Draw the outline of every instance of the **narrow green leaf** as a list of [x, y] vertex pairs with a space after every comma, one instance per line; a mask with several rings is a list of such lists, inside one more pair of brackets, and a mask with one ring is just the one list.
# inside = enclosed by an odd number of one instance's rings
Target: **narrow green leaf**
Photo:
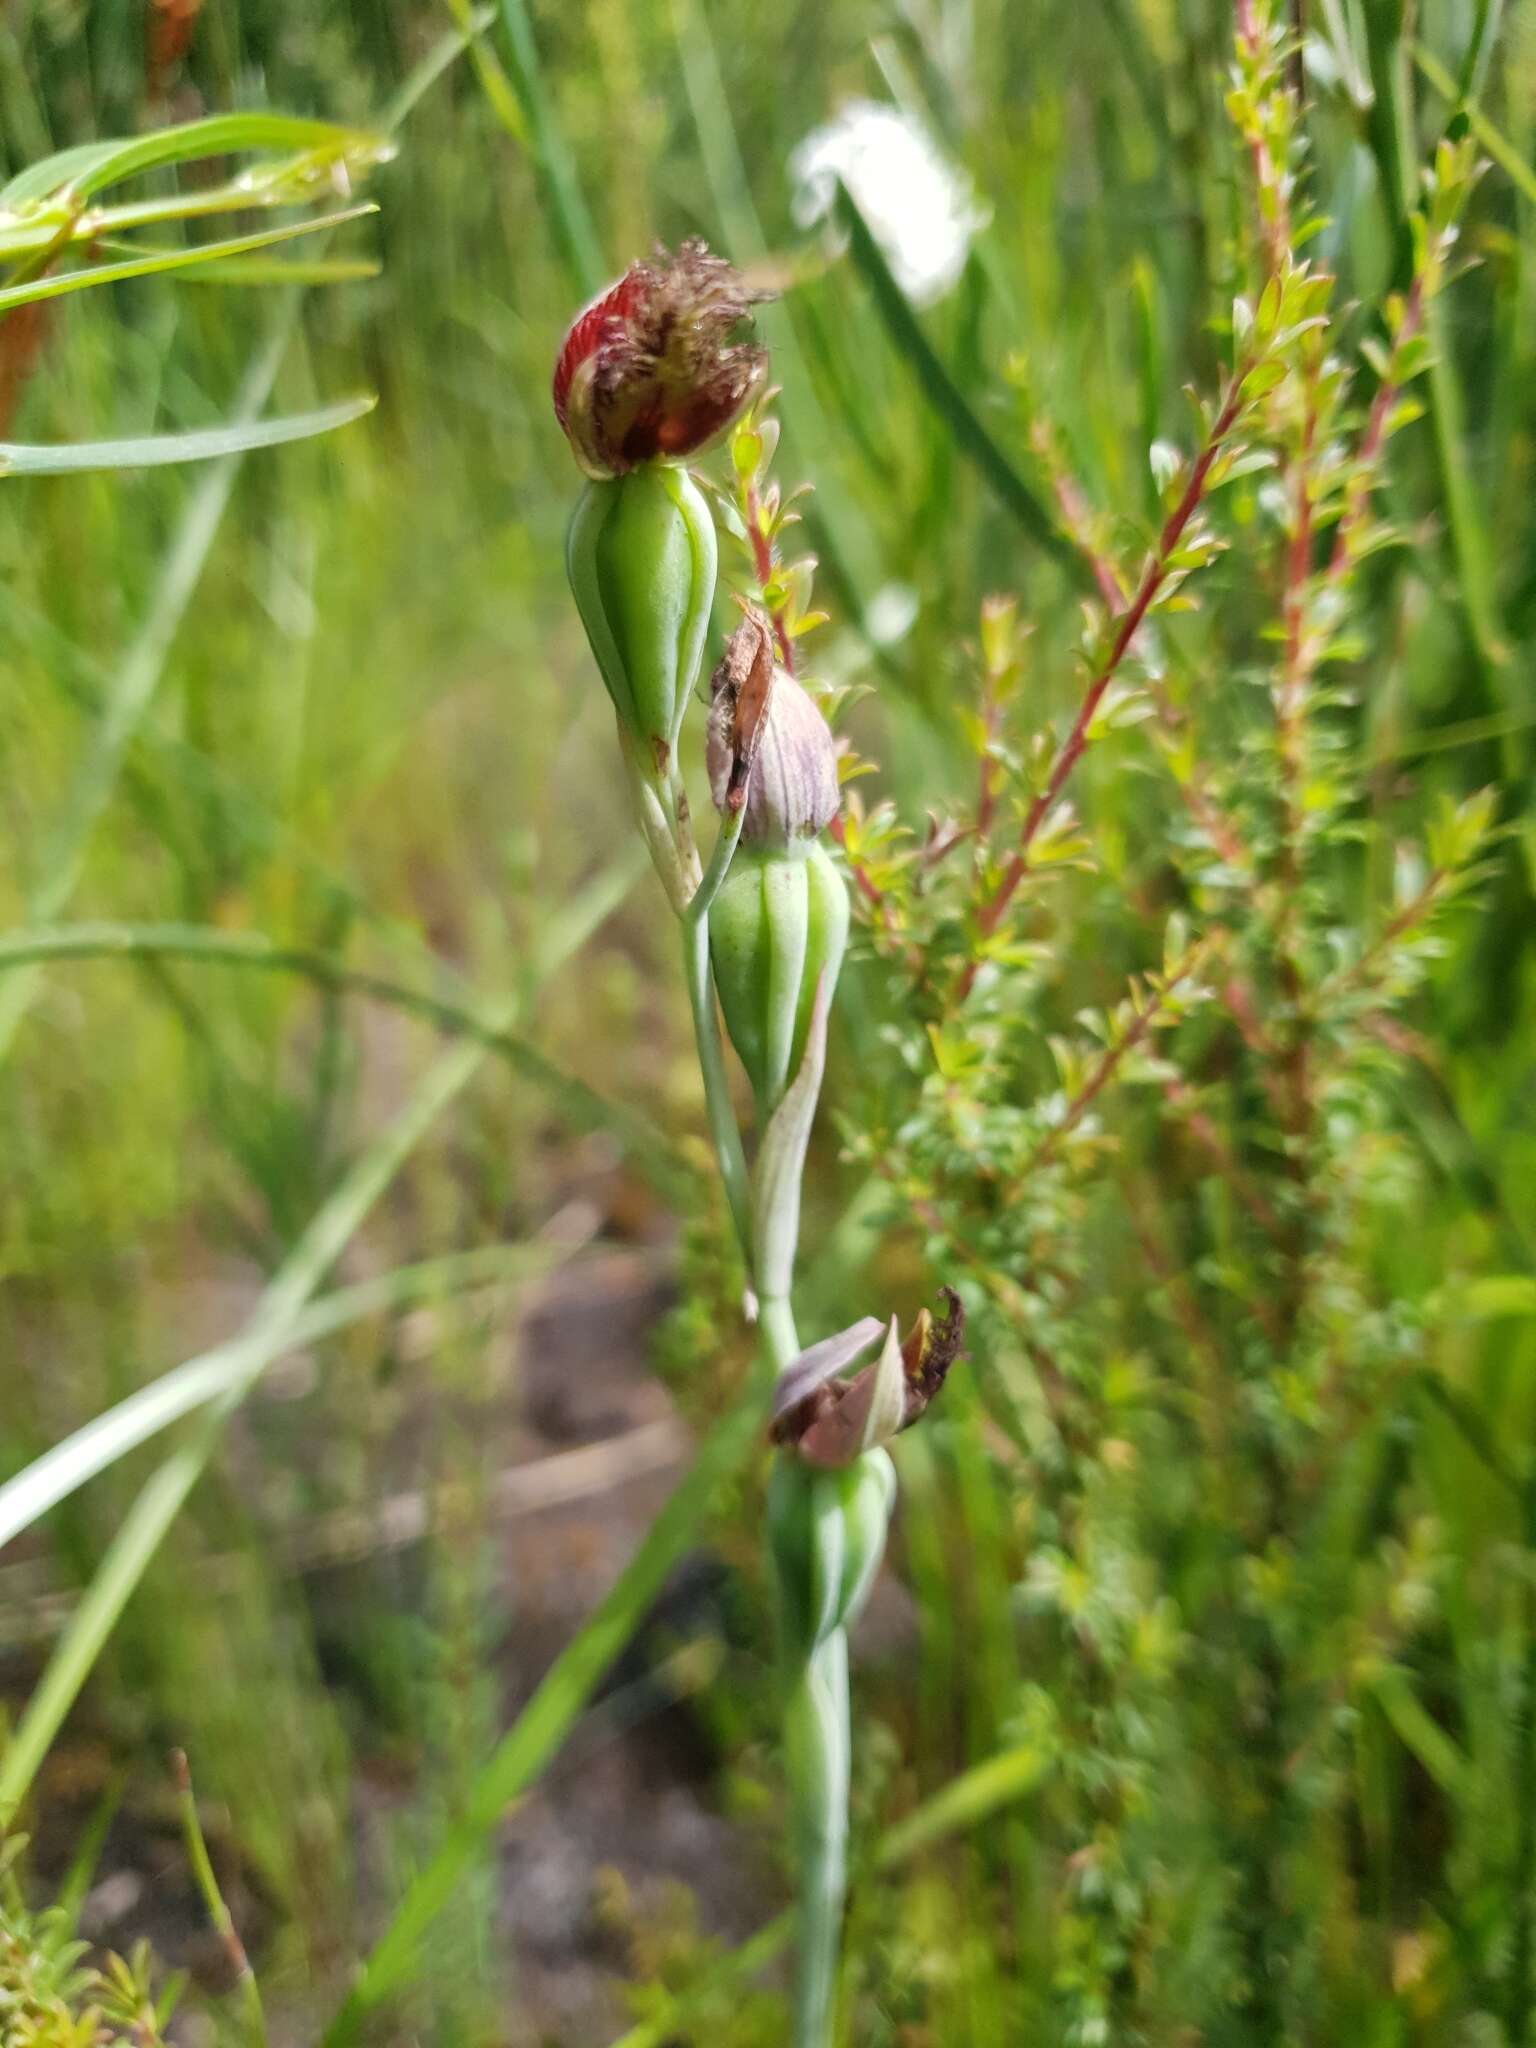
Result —
[[55, 475], [149, 467], [226, 457], [318, 436], [367, 415], [377, 401], [370, 395], [360, 395], [302, 414], [247, 422], [233, 421], [218, 427], [167, 435], [73, 444], [35, 445], [0, 442], [0, 475]]
[[557, 114], [554, 98], [545, 82], [526, 0], [499, 0], [510, 74], [550, 227], [575, 288], [586, 297], [598, 292], [607, 273], [599, 240], [576, 170], [574, 159]]
[[1380, 1667], [1372, 1676], [1368, 1685], [1395, 1733], [1443, 1792], [1458, 1801], [1465, 1798], [1472, 1785], [1473, 1774], [1467, 1757], [1449, 1734], [1435, 1721], [1416, 1694], [1410, 1674], [1401, 1666], [1391, 1664]]
[[361, 1321], [455, 1291], [533, 1275], [558, 1261], [557, 1247], [489, 1246], [407, 1266], [322, 1297], [287, 1327], [257, 1342], [238, 1337], [183, 1363], [96, 1416], [0, 1486], [0, 1549], [94, 1476], [182, 1418], [228, 1393], [254, 1365], [258, 1372], [278, 1358]]
[[470, 49], [496, 19], [496, 9], [492, 3], [471, 11], [466, 9], [453, 28], [445, 32], [410, 72], [386, 107], [381, 122], [384, 132], [392, 134], [400, 127], [418, 103], [438, 80], [466, 50]]
[[0, 287], [0, 315], [28, 303], [60, 297], [92, 286], [184, 269], [285, 243], [317, 232], [332, 229], [377, 212], [376, 204], [367, 203], [324, 216], [220, 241], [177, 249], [144, 250], [116, 263], [99, 264], [6, 287]]
[[866, 282], [892, 343], [906, 359], [930, 404], [949, 429], [958, 447], [969, 457], [1024, 533], [1050, 556], [1072, 569], [1080, 582], [1091, 584], [1091, 574], [1076, 550], [1059, 532], [1050, 511], [991, 436], [929, 342], [846, 186], [839, 185], [839, 214], [849, 232], [852, 258]]
[[0, 190], [0, 205], [11, 210], [64, 193], [81, 202], [129, 177], [160, 168], [238, 152], [291, 150], [316, 159], [364, 158], [375, 162], [388, 154], [390, 146], [384, 136], [331, 123], [259, 112], [217, 115], [131, 138], [105, 140], [76, 146], [29, 165]]
[[635, 1630], [677, 1560], [691, 1543], [718, 1490], [745, 1462], [760, 1440], [765, 1389], [755, 1377], [703, 1442], [690, 1469], [659, 1514], [616, 1583], [580, 1631], [555, 1660], [529, 1702], [470, 1785], [460, 1813], [425, 1866], [417, 1873], [346, 2001], [321, 2038], [320, 2048], [343, 2048], [358, 2038], [366, 2018], [411, 1970], [421, 1936], [456, 1895], [467, 1871], [481, 1854], [508, 1806], [526, 1790], [557, 1750], [604, 1675]]
[[[529, 1039], [501, 1021], [499, 1012], [357, 968], [322, 950], [278, 943], [261, 933], [190, 925], [83, 922], [0, 933], [0, 973], [34, 968], [46, 963], [173, 958], [206, 965], [295, 974], [332, 990], [352, 992], [419, 1016], [439, 1029], [471, 1040], [505, 1058], [513, 1068], [548, 1094], [557, 1110], [578, 1130], [607, 1130], [674, 1198], [687, 1198], [695, 1177], [666, 1139], [643, 1116], [606, 1100], [535, 1047]], [[559, 959], [548, 952], [537, 961], [535, 979], [545, 978]]]
[[1536, 204], [1536, 171], [1488, 117], [1474, 99], [1463, 98], [1458, 83], [1423, 44], [1415, 42], [1412, 53], [1415, 65], [1429, 84], [1456, 111], [1464, 115], [1471, 130], [1491, 158], [1529, 202]]

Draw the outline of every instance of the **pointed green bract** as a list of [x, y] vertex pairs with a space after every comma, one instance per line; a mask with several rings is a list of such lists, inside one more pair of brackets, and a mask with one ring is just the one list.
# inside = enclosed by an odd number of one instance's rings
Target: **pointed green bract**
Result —
[[717, 574], [717, 546], [713, 522], [702, 494], [684, 470], [668, 464], [647, 464], [622, 477], [590, 483], [577, 506], [568, 532], [566, 569], [592, 650], [621, 723], [661, 778], [670, 772], [681, 725], [704, 650]]
[[840, 969], [848, 933], [849, 909], [846, 885], [824, 846], [815, 841], [785, 850], [739, 847], [709, 915], [714, 973], [729, 1036], [753, 1085], [761, 1120], [767, 1122], [803, 1057], [818, 976], [826, 969], [831, 989]]

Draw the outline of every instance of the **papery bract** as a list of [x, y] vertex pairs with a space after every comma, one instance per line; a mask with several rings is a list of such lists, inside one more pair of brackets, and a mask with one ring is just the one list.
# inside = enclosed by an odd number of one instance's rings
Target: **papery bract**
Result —
[[721, 812], [744, 805], [743, 843], [787, 848], [824, 830], [836, 814], [840, 803], [835, 740], [819, 708], [797, 681], [776, 663], [774, 632], [764, 613], [751, 606], [712, 676], [706, 755], [713, 799]]

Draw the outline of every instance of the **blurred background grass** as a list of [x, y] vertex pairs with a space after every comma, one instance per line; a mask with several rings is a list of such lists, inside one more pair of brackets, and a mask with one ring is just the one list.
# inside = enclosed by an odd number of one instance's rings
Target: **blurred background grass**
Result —
[[[1147, 442], [1187, 430], [1181, 385], [1213, 382], [1240, 190], [1221, 103], [1232, 23], [1220, 0], [746, 4], [507, 1], [413, 108], [346, 249], [378, 253], [381, 273], [302, 297], [149, 280], [48, 308], [5, 431], [32, 442], [195, 425], [223, 416], [251, 361], [289, 318], [275, 402], [372, 387], [378, 411], [327, 442], [244, 458], [225, 491], [197, 472], [8, 481], [1, 530], [0, 923], [21, 927], [69, 816], [75, 776], [129, 663], [154, 682], [62, 914], [258, 932], [423, 988], [518, 997], [521, 1028], [563, 1071], [685, 1141], [669, 1168], [588, 1100], [491, 1056], [417, 1150], [341, 1263], [347, 1280], [474, 1245], [523, 1244], [575, 1274], [362, 1325], [272, 1376], [128, 1609], [38, 1788], [33, 1843], [45, 1879], [112, 1801], [107, 1874], [138, 1876], [93, 1926], [117, 1944], [140, 1925], [219, 1988], [167, 1833], [169, 1744], [188, 1750], [283, 2038], [310, 2039], [413, 1859], [455, 1811], [494, 1736], [624, 1556], [682, 1450], [646, 1366], [660, 1364], [686, 1421], [711, 1413], [741, 1364], [671, 936], [637, 867], [607, 711], [566, 592], [560, 552], [576, 479], [545, 396], [555, 344], [592, 279], [548, 180], [552, 136], [586, 202], [604, 270], [693, 231], [741, 261], [799, 249], [807, 276], [763, 321], [784, 393], [783, 481], [814, 479], [823, 676], [877, 685], [855, 724], [909, 819], [969, 773], [959, 714], [981, 597], [1014, 590], [1037, 631], [1039, 712], [1070, 702], [1078, 581], [1031, 538], [966, 452], [858, 270], [791, 226], [789, 154], [849, 96], [901, 104], [970, 172], [990, 219], [923, 331], [1018, 467], [1043, 410], [1095, 500], [1129, 535], [1156, 510]], [[49, 966], [0, 1087], [1, 1469], [8, 1474], [155, 1372], [236, 1329], [339, 1175], [430, 1066], [431, 1026], [297, 976], [162, 959]], [[1396, 444], [1389, 501], [1414, 543], [1370, 571], [1371, 687], [1357, 730], [1392, 827], [1496, 778], [1517, 837], [1418, 1019], [1438, 1058], [1402, 1110], [1433, 1187], [1376, 1257], [1509, 1283], [1446, 1351], [1487, 1432], [1523, 1443], [1532, 1415], [1536, 1138], [1528, 793], [1536, 707], [1536, 256], [1531, 172], [1486, 182], [1469, 233], [1481, 264], [1448, 301], [1433, 414]], [[575, 1760], [436, 1929], [392, 2040], [606, 2042], [624, 2022], [610, 1979], [684, 1988], [778, 1905], [771, 1726], [748, 1485], [576, 1739]], [[1362, 1708], [1355, 1865], [1379, 1994], [1329, 2008], [1315, 2040], [1497, 2041], [1476, 1940], [1433, 1946], [1423, 1907], [1449, 1887], [1473, 1923], [1506, 1928], [1529, 1861], [1468, 1846], [1519, 1828], [1530, 1534], [1503, 1522], [1460, 1438], [1428, 1427], [1399, 1447], [1440, 1574], [1412, 1709]], [[0, 19], [0, 128], [8, 170], [67, 143], [230, 106], [375, 121], [456, 19], [418, 0], [109, 8], [15, 0]], [[975, 1389], [961, 1387], [902, 1464], [907, 1518], [866, 1647], [865, 1833], [1007, 1745], [1046, 1742], [1017, 1627], [1032, 1507], [992, 1455]], [[1073, 1985], [1158, 1974], [1149, 1957], [1105, 1953], [1093, 1899], [1062, 1919], [1063, 1860], [1012, 1807], [956, 1846], [862, 1885], [854, 1911], [861, 2042], [944, 2043], [1099, 2038]], [[1343, 0], [1317, 10], [1336, 68], [1314, 67], [1311, 131], [1321, 254], [1367, 300], [1402, 261], [1382, 83], [1400, 78], [1425, 145], [1454, 113], [1411, 58], [1416, 36], [1529, 168], [1536, 125], [1536, 5]], [[2, 1669], [16, 1705], [146, 1470], [139, 1458], [66, 1502], [0, 1566]], [[1118, 757], [1078, 792], [1108, 860], [1132, 880], [1154, 866], [1165, 801]], [[499, 1475], [530, 1459], [609, 1444], [556, 1522], [506, 1508]], [[881, 973], [863, 962], [841, 1007], [832, 1104], [852, 1102], [881, 1046]], [[1191, 2018], [1201, 1928], [1138, 2012], [1136, 2039], [1219, 2040]], [[1223, 709], [1222, 641], [1197, 619], [1178, 643], [1219, 749], [1243, 724]], [[829, 1138], [816, 1225], [856, 1264], [875, 1252]], [[777, 2041], [778, 2007], [730, 1989], [680, 2039]], [[412, 1495], [427, 1533], [396, 1543], [337, 1519]], [[922, 1286], [916, 1243], [898, 1229], [878, 1253], [888, 1281]], [[1465, 1750], [1465, 1782], [1434, 1782], [1440, 1724]], [[589, 1765], [614, 1830], [580, 1807], [577, 1783]], [[1103, 999], [1090, 930], [1073, 986]], [[570, 919], [592, 931], [547, 977]], [[1124, 1593], [1154, 1627], [1156, 1588]]]

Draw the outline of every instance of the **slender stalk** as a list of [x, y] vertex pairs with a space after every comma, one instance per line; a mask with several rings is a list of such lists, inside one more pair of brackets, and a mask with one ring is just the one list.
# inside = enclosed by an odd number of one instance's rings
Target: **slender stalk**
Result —
[[498, 1828], [509, 1805], [524, 1792], [555, 1753], [688, 1545], [696, 1541], [700, 1521], [721, 1486], [743, 1467], [759, 1438], [763, 1387], [757, 1374], [702, 1442], [696, 1458], [607, 1595], [546, 1672], [529, 1701], [471, 1782], [462, 1812], [410, 1884], [345, 2001], [320, 2038], [319, 2048], [346, 2048], [360, 2037], [369, 2014], [411, 1974], [423, 1936], [458, 1893], [465, 1874]]
[[[786, 1659], [784, 1721], [785, 1761], [789, 1799], [791, 1847], [799, 1886], [795, 1917], [794, 2048], [831, 2048], [846, 1885], [851, 1736], [847, 1630], [839, 1625], [805, 1655], [791, 1650]], [[763, 1356], [780, 1372], [800, 1350], [790, 1302], [784, 1296], [769, 1296], [759, 1305]], [[807, 1496], [806, 1546], [818, 1548], [823, 1578], [837, 1578], [842, 1565], [840, 1525], [817, 1516]]]
[[743, 1146], [731, 1102], [710, 974], [708, 916], [684, 917], [682, 931], [684, 968], [710, 1132], [732, 1219], [748, 1268], [752, 1271], [753, 1229], [750, 1187]]
[[205, 1839], [185, 1753], [179, 1749], [173, 1752], [173, 1765], [185, 1841], [194, 1879], [233, 1969], [240, 1994], [246, 2040], [256, 2048], [264, 2048], [269, 2038], [259, 1986], [231, 1913], [218, 1882]]
[[[1106, 657], [1085, 692], [1072, 727], [1057, 753], [1045, 783], [1032, 802], [1024, 820], [1018, 844], [994, 890], [977, 918], [983, 938], [991, 938], [1028, 871], [1030, 845], [1059, 799], [1070, 774], [1087, 745], [1093, 718], [1167, 577], [1172, 556], [1204, 496], [1211, 469], [1243, 409], [1244, 382], [1253, 362], [1244, 360], [1235, 370], [1207, 439], [1193, 465], [1183, 493], [1167, 519], [1130, 602], [1121, 613]], [[973, 957], [960, 978], [955, 999], [963, 1001], [973, 987], [980, 961]]]
[[839, 1626], [813, 1650], [797, 1672], [792, 1672], [785, 1716], [786, 1760], [791, 1794], [791, 1822], [799, 1882], [794, 2018], [794, 2048], [831, 2048], [846, 1879], [847, 1822], [851, 1747], [847, 1633]]
[[781, 1295], [766, 1295], [759, 1301], [759, 1323], [765, 1352], [776, 1373], [785, 1370], [801, 1350], [791, 1306], [787, 1298]]
[[684, 968], [710, 1132], [731, 1216], [750, 1275], [753, 1268], [753, 1225], [750, 1185], [742, 1142], [731, 1101], [710, 972], [708, 913], [729, 869], [741, 835], [745, 808], [723, 818], [709, 863], [681, 914]]
[[501, 13], [512, 80], [528, 132], [535, 172], [540, 185], [547, 221], [569, 273], [578, 289], [590, 296], [598, 290], [605, 275], [601, 247], [566, 138], [546, 84], [525, 0], [501, 0]]

